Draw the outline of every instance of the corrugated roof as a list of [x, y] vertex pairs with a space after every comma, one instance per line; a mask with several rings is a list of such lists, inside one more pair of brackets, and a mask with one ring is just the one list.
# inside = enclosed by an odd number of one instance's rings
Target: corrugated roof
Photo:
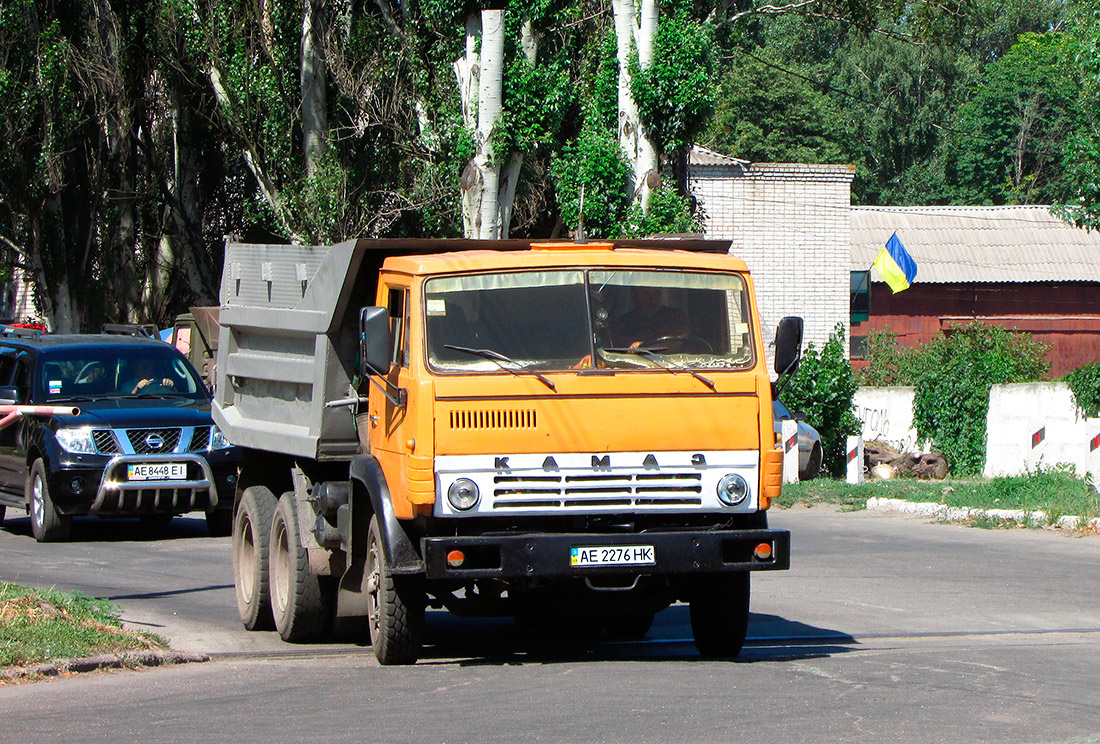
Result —
[[[1047, 206], [1011, 206], [1007, 207], [852, 207], [851, 212], [851, 269], [868, 269], [894, 231], [918, 265], [917, 283], [966, 283], [1100, 281], [1100, 232], [1080, 229], [1052, 215]], [[877, 273], [872, 270], [872, 281], [882, 281]]]
[[734, 158], [694, 144], [689, 153], [689, 161], [690, 165], [722, 165], [726, 166], [733, 165], [749, 166], [753, 164], [750, 161]]

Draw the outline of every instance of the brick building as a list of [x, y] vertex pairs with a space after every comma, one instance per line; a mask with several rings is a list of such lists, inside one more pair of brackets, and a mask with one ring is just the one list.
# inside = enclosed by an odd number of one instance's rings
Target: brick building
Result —
[[850, 185], [855, 171], [852, 165], [818, 165], [783, 163], [751, 163], [695, 147], [690, 158], [689, 185], [705, 215], [705, 234], [708, 239], [731, 239], [731, 252], [746, 261], [753, 275], [763, 324], [763, 334], [770, 347], [778, 320], [788, 314], [805, 318], [805, 339], [820, 348], [838, 323], [848, 326], [850, 315]]

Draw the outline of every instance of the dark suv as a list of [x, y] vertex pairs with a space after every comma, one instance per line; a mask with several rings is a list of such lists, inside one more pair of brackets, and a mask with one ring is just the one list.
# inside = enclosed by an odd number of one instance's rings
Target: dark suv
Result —
[[210, 531], [217, 535], [229, 534], [239, 455], [211, 421], [209, 392], [187, 359], [169, 344], [150, 338], [109, 335], [48, 335], [5, 329], [0, 334], [0, 405], [33, 406], [0, 431], [0, 522], [7, 506], [28, 510], [37, 541], [67, 540], [73, 515], [137, 516], [148, 522], [166, 522], [176, 515], [204, 509]]

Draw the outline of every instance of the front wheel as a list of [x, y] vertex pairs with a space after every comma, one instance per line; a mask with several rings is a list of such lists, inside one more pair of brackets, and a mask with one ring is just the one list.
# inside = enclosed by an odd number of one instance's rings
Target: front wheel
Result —
[[43, 460], [38, 459], [33, 463], [29, 476], [26, 497], [29, 505], [33, 535], [38, 542], [60, 542], [69, 539], [73, 517], [59, 514], [50, 495]]
[[296, 500], [293, 492], [286, 492], [279, 499], [272, 519], [269, 549], [268, 570], [272, 613], [276, 629], [284, 641], [297, 643], [316, 639], [327, 632], [331, 616], [332, 592], [327, 591], [320, 578], [311, 572], [308, 551], [300, 540]]
[[718, 575], [700, 583], [690, 601], [689, 610], [691, 626], [695, 643], [701, 655], [705, 657], [735, 657], [740, 653], [747, 634], [750, 597], [750, 574], [745, 572]]
[[424, 594], [416, 577], [395, 576], [391, 573], [384, 552], [377, 515], [370, 520], [366, 572], [368, 615], [371, 644], [377, 659], [381, 665], [411, 664], [416, 662], [421, 649], [425, 610]]
[[249, 630], [267, 630], [273, 627], [268, 579], [268, 555], [271, 524], [276, 505], [276, 498], [268, 488], [261, 486], [252, 486], [245, 489], [233, 515], [232, 560], [234, 569], [236, 598], [240, 617], [245, 628]]

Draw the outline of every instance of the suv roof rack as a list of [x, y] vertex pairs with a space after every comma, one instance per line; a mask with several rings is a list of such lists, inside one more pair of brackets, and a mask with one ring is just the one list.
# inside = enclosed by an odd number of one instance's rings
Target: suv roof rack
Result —
[[101, 333], [113, 335], [120, 335], [140, 337], [151, 337], [155, 338], [159, 337], [158, 330], [156, 326], [152, 324], [116, 324], [104, 323], [101, 328]]
[[39, 329], [4, 325], [0, 329], [0, 336], [30, 339], [39, 339], [44, 333]]

